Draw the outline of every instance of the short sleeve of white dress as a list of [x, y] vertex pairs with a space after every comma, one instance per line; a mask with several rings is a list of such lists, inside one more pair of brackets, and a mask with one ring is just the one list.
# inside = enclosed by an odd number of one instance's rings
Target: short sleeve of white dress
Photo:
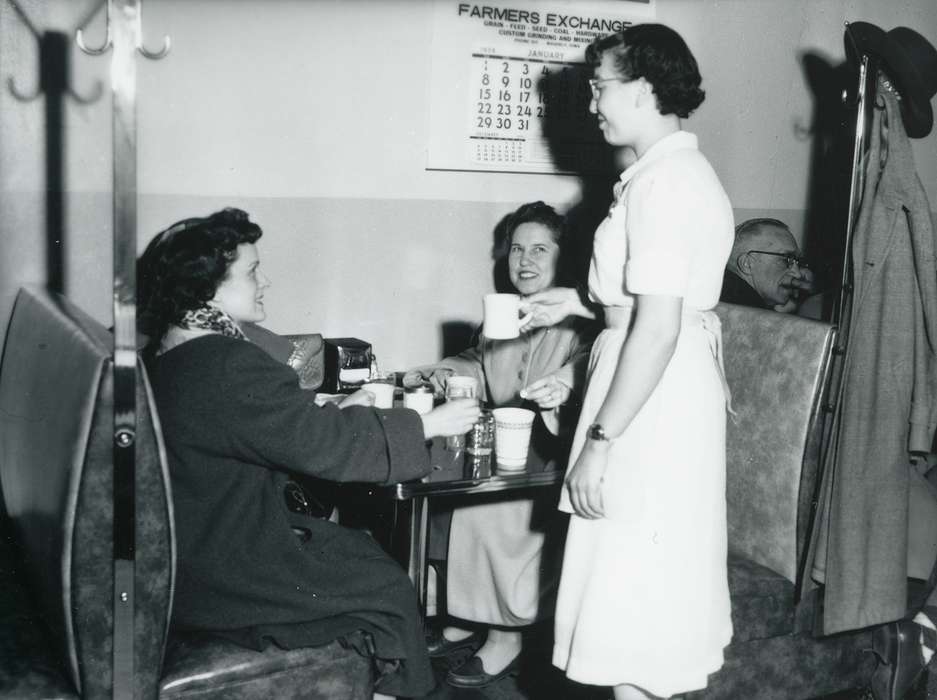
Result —
[[695, 241], [693, 219], [698, 194], [688, 173], [681, 171], [680, 163], [682, 159], [671, 154], [636, 175], [629, 185], [626, 195], [628, 256], [625, 269], [625, 285], [627, 293], [644, 295], [649, 294], [685, 297], [689, 286]]

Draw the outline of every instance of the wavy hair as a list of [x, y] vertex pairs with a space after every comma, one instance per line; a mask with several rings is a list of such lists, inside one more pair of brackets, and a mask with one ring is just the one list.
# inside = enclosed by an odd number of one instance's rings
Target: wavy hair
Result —
[[627, 80], [645, 79], [652, 85], [660, 115], [675, 114], [681, 118], [686, 118], [705, 100], [705, 92], [699, 87], [702, 81], [695, 58], [682, 37], [672, 29], [662, 24], [639, 24], [627, 28], [622, 31], [594, 40], [586, 49], [586, 60], [592, 67], [597, 67], [607, 52], [614, 58], [614, 65], [621, 77]]
[[519, 226], [525, 223], [535, 223], [543, 225], [550, 231], [552, 239], [558, 246], [557, 264], [554, 277], [554, 286], [574, 286], [568, 252], [570, 234], [567, 219], [541, 200], [521, 205], [518, 209], [502, 218], [495, 232], [495, 243], [492, 250], [492, 257], [497, 267], [502, 267], [506, 270], [508, 257], [513, 240], [514, 233]]
[[215, 296], [219, 285], [226, 277], [230, 264], [237, 259], [237, 249], [240, 244], [254, 243], [262, 236], [262, 228], [250, 221], [247, 213], [237, 208], [227, 208], [203, 218], [190, 218], [179, 221], [155, 236], [137, 261], [137, 286], [138, 324], [140, 329], [153, 343], [161, 339], [170, 325], [179, 323], [186, 312], [202, 307]]

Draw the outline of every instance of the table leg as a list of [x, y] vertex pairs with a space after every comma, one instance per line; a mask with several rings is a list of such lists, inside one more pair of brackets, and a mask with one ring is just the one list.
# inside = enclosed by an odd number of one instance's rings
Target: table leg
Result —
[[415, 497], [410, 502], [410, 527], [408, 569], [408, 574], [416, 590], [421, 611], [425, 616], [427, 599], [427, 551], [428, 511], [425, 497]]

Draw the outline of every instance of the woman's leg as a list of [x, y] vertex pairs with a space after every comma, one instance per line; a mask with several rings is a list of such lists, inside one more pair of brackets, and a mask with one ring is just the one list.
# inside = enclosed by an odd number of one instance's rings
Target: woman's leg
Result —
[[[653, 700], [656, 696], [651, 695], [632, 685], [622, 684], [623, 685], [614, 686], [613, 691], [615, 700]], [[671, 696], [670, 700], [681, 700], [682, 696]]]
[[497, 674], [507, 667], [509, 663], [515, 659], [521, 651], [522, 643], [522, 633], [518, 630], [511, 630], [490, 628], [485, 642], [475, 654], [482, 662], [485, 672], [489, 674]]
[[618, 685], [613, 687], [614, 700], [651, 700], [652, 696], [645, 693], [635, 686], [626, 684]]

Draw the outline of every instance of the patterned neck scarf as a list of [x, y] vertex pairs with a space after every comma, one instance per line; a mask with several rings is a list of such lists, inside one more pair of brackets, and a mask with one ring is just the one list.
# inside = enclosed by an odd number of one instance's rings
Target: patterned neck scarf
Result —
[[210, 301], [198, 309], [187, 311], [178, 324], [183, 328], [192, 330], [199, 329], [214, 332], [230, 337], [247, 340], [245, 335], [237, 323], [215, 301]]

